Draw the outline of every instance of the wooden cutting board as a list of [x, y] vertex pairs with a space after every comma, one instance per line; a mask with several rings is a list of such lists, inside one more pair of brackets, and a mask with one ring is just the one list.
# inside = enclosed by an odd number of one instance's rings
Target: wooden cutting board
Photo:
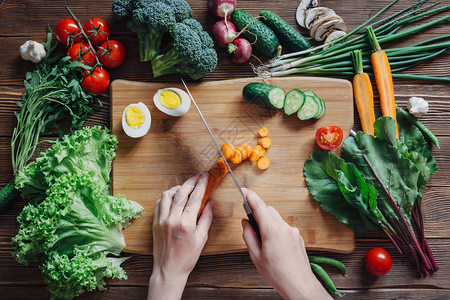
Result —
[[[270, 168], [263, 172], [248, 160], [233, 168], [240, 184], [257, 192], [266, 203], [275, 207], [289, 224], [299, 228], [308, 249], [321, 250], [349, 253], [355, 248], [354, 233], [332, 215], [324, 212], [309, 194], [303, 172], [304, 163], [310, 156], [312, 150], [316, 149], [315, 134], [320, 127], [338, 125], [346, 135], [353, 126], [353, 103], [351, 83], [344, 80], [306, 77], [270, 78], [269, 83], [282, 87], [287, 91], [294, 88], [313, 91], [326, 102], [326, 115], [319, 120], [300, 121], [296, 116], [286, 116], [283, 112], [248, 103], [242, 97], [242, 89], [245, 84], [260, 80], [255, 78], [191, 83], [189, 87], [219, 144], [227, 142], [236, 145], [248, 143], [252, 146], [257, 145], [257, 130], [263, 126], [268, 128], [272, 144], [266, 153], [271, 162]], [[145, 83], [117, 80], [111, 84], [111, 121], [112, 133], [118, 136], [119, 146], [113, 165], [112, 192], [123, 194], [129, 199], [136, 201], [144, 207], [143, 215], [124, 231], [126, 243], [125, 251], [136, 253], [152, 254], [152, 219], [155, 200], [159, 199], [162, 192], [173, 186], [181, 184], [192, 175], [207, 170], [220, 157], [206, 129], [193, 105], [187, 114], [178, 118], [161, 113], [153, 104], [153, 96], [158, 89], [169, 87], [183, 88], [181, 84]], [[243, 201], [231, 177], [227, 176], [220, 184], [212, 196], [214, 203], [214, 219], [203, 254], [215, 254], [237, 252], [247, 250], [242, 238], [241, 219], [246, 217], [243, 207]], [[152, 117], [150, 132], [141, 139], [130, 139], [122, 130], [121, 121], [123, 110], [127, 105], [143, 101], [149, 108]]]

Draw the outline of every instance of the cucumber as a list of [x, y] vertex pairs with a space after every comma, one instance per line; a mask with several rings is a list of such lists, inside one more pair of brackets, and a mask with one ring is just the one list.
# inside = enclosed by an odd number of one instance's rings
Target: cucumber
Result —
[[273, 31], [263, 23], [255, 18], [251, 15], [244, 11], [239, 9], [235, 9], [231, 15], [231, 19], [233, 23], [236, 27], [239, 32], [245, 27], [251, 22], [252, 22], [246, 29], [242, 36], [251, 42], [256, 51], [268, 57], [274, 57], [280, 44], [277, 37]]
[[258, 83], [250, 83], [243, 87], [243, 96], [248, 102], [263, 105], [268, 105], [275, 108], [280, 109], [284, 107], [286, 93], [282, 88], [262, 83], [256, 82]]
[[11, 180], [4, 188], [0, 190], [0, 212], [4, 211], [19, 195], [19, 191], [15, 188], [14, 181], [15, 180]]
[[326, 110], [325, 102], [312, 91], [308, 90], [304, 91], [305, 96], [306, 95], [312, 96], [319, 105], [319, 109], [317, 113], [313, 118], [318, 119], [322, 117], [325, 114]]
[[320, 109], [319, 104], [315, 99], [313, 96], [305, 94], [305, 102], [301, 108], [297, 113], [297, 117], [301, 120], [307, 120], [315, 117]]
[[284, 106], [284, 111], [286, 115], [291, 115], [297, 112], [303, 105], [305, 101], [305, 95], [301, 90], [297, 89], [292, 89], [294, 90], [289, 91], [286, 96]]
[[262, 22], [272, 29], [276, 35], [279, 39], [282, 45], [289, 49], [290, 51], [295, 52], [306, 50], [312, 47], [309, 41], [282, 18], [276, 14], [270, 11], [265, 10], [259, 13], [263, 17]]

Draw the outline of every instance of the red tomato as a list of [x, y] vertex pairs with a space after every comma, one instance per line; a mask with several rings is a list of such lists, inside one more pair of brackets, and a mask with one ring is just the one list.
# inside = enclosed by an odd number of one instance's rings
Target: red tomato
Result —
[[87, 35], [93, 46], [97, 46], [102, 44], [104, 42], [109, 38], [110, 34], [111, 33], [109, 24], [104, 20], [100, 18], [91, 18], [83, 27], [83, 29]]
[[108, 72], [103, 68], [97, 67], [93, 70], [84, 70], [81, 84], [83, 88], [87, 91], [98, 95], [104, 93], [108, 89], [110, 82], [110, 78]]
[[88, 44], [83, 42], [78, 42], [69, 47], [68, 51], [67, 52], [67, 56], [70, 56], [70, 61], [75, 61], [75, 60], [83, 62], [85, 65], [94, 66], [96, 62], [95, 56], [92, 50], [90, 49]]
[[80, 42], [83, 38], [81, 32], [80, 33], [80, 28], [75, 20], [71, 18], [67, 18], [63, 19], [57, 24], [56, 29], [56, 37], [59, 42], [67, 47], [68, 46], [74, 43]]
[[101, 64], [108, 68], [116, 68], [120, 66], [124, 62], [126, 55], [125, 46], [124, 48], [123, 44], [116, 40], [108, 40], [99, 46], [97, 50], [97, 55]]
[[343, 140], [343, 133], [341, 129], [339, 127], [335, 126], [331, 126], [327, 127], [324, 127], [317, 130], [316, 135], [316, 141], [319, 147], [320, 147], [325, 150], [330, 150], [336, 148], [340, 146]]
[[368, 271], [372, 274], [376, 276], [381, 276], [387, 274], [390, 270], [392, 266], [392, 262], [391, 258], [389, 254], [385, 249], [381, 248], [373, 248], [366, 253], [365, 260], [365, 264]]

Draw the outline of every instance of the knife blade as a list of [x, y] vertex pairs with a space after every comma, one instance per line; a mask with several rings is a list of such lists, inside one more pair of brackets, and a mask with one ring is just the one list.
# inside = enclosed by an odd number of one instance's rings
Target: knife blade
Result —
[[230, 174], [234, 181], [240, 193], [244, 200], [243, 206], [248, 218], [250, 224], [254, 230], [259, 240], [261, 241], [261, 237], [259, 227], [254, 216], [253, 211], [249, 204], [247, 199], [244, 194], [234, 174], [229, 165], [227, 160], [224, 156], [217, 141], [214, 136], [204, 117], [196, 102], [190, 92], [186, 84], [182, 78], [180, 78], [190, 98], [201, 118], [213, 141], [218, 151], [225, 163], [228, 169]]

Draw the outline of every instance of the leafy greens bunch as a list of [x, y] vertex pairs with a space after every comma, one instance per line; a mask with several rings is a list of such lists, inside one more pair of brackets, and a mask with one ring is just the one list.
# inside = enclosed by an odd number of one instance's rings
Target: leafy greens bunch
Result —
[[[65, 132], [60, 127], [58, 122], [66, 117], [70, 117], [71, 123], [67, 132], [72, 132], [82, 127], [88, 113], [93, 113], [92, 105], [95, 98], [93, 94], [87, 93], [81, 86], [79, 79], [80, 68], [87, 68], [82, 62], [70, 62], [68, 57], [64, 57], [60, 55], [50, 56], [58, 44], [52, 45], [52, 34], [49, 28], [47, 40], [44, 44], [47, 54], [43, 61], [37, 64], [35, 70], [26, 73], [26, 79], [24, 83], [26, 90], [22, 95], [22, 102], [17, 102], [21, 112], [16, 112], [17, 124], [13, 132], [11, 143], [12, 164], [14, 175], [24, 168], [27, 163], [35, 153], [43, 135], [49, 134], [54, 128], [58, 129], [59, 135], [63, 136]], [[19, 195], [14, 187], [12, 180], [5, 188], [0, 191], [0, 212]]]
[[[208, 73], [213, 72], [217, 65], [217, 54], [214, 48], [214, 44], [208, 33], [204, 31], [200, 23], [192, 18], [192, 9], [185, 0], [113, 0], [112, 10], [117, 19], [127, 18], [127, 27], [138, 35], [140, 59], [142, 62], [151, 61], [153, 74], [156, 77], [171, 74], [187, 74], [195, 80], [202, 78]], [[162, 42], [165, 37], [169, 37], [174, 41], [166, 47], [162, 47]], [[168, 48], [167, 52], [160, 54], [162, 48]]]
[[112, 161], [115, 157], [118, 142], [116, 137], [100, 127], [88, 127], [77, 131], [71, 136], [66, 135], [38, 158], [27, 166], [17, 174], [15, 184], [25, 198], [30, 199], [30, 204], [25, 207], [18, 217], [20, 227], [16, 236], [12, 239], [13, 257], [22, 264], [39, 261], [43, 278], [54, 299], [71, 299], [87, 290], [104, 289], [104, 277], [126, 279], [125, 271], [119, 266], [125, 259], [119, 255], [125, 246], [122, 227], [133, 218], [139, 218], [143, 208], [137, 203], [127, 200], [122, 194], [115, 197], [108, 194]]
[[389, 117], [381, 117], [374, 123], [376, 137], [359, 132], [353, 137], [347, 138], [343, 145], [341, 158], [332, 153], [324, 151], [314, 151], [305, 164], [304, 171], [310, 192], [323, 209], [335, 215], [338, 221], [344, 223], [358, 234], [368, 231], [381, 230], [387, 235], [400, 253], [406, 255], [416, 265], [421, 276], [428, 276], [430, 272], [438, 271], [438, 267], [425, 238], [421, 209], [422, 195], [430, 176], [437, 171], [437, 164], [421, 131], [406, 118], [403, 113], [396, 113], [399, 130], [399, 139], [396, 139], [395, 121]]

